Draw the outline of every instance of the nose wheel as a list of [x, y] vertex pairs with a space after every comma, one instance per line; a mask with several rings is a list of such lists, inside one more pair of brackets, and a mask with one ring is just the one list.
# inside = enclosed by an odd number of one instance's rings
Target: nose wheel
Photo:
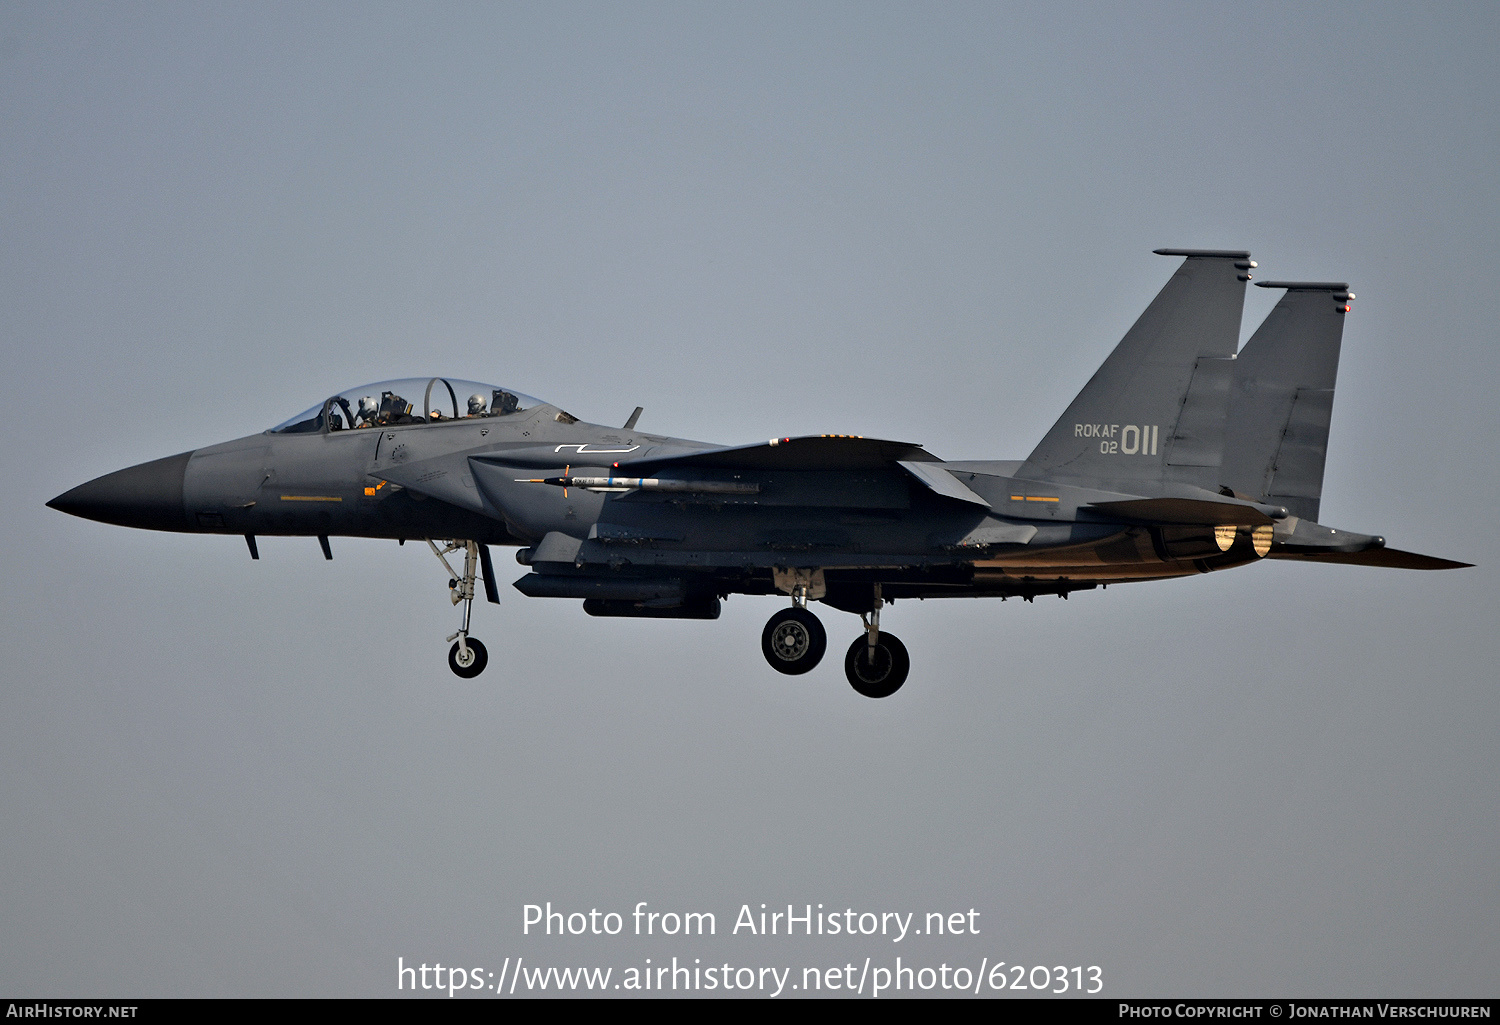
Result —
[[763, 654], [772, 668], [784, 674], [795, 675], [806, 673], [815, 667], [823, 657], [827, 644], [826, 632], [817, 616], [804, 607], [793, 607], [779, 612], [771, 617], [763, 630], [762, 641]]
[[448, 662], [453, 673], [461, 678], [470, 679], [478, 676], [487, 666], [488, 656], [486, 647], [476, 639], [464, 637], [453, 644], [448, 655]]

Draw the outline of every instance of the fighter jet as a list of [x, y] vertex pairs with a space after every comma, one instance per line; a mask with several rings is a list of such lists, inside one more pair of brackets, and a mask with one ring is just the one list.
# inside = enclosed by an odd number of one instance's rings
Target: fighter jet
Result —
[[843, 657], [846, 677], [857, 693], [877, 699], [895, 693], [909, 675], [908, 649], [880, 624], [882, 607], [901, 599], [1062, 596], [1115, 584], [1165, 580], [1280, 559], [1414, 569], [1454, 569], [1467, 564], [1387, 548], [1383, 538], [1324, 526], [1318, 516], [1342, 331], [1354, 297], [1345, 282], [1257, 282], [1285, 294], [1243, 349], [1237, 352], [1245, 289], [1255, 264], [1244, 251], [1160, 249], [1183, 262], [1073, 402], [1025, 460], [946, 462], [917, 444], [848, 435], [786, 436], [731, 447], [661, 436], [638, 429], [639, 407], [621, 428], [583, 422], [561, 408], [501, 386], [437, 377], [382, 382], [339, 392], [269, 430], [120, 470], [76, 487], [47, 504], [64, 512], [121, 526], [242, 536], [253, 559], [261, 536], [316, 536], [327, 559], [332, 535], [422, 541], [440, 561], [462, 624], [450, 638], [449, 665], [463, 679], [481, 674], [489, 656], [469, 629], [478, 580], [489, 602], [500, 601], [490, 546], [512, 546], [525, 572], [513, 585], [527, 596], [581, 600], [585, 614], [609, 617], [715, 619], [729, 595], [779, 595], [789, 603], [768, 619], [760, 642], [765, 659], [776, 672], [802, 675], [820, 664], [827, 635], [810, 602], [860, 616], [863, 626]]

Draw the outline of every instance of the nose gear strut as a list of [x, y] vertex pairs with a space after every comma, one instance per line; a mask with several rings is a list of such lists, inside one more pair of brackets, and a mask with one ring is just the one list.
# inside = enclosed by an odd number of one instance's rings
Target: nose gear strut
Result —
[[[480, 641], [469, 636], [473, 600], [475, 596], [476, 571], [483, 558], [481, 547], [475, 541], [454, 540], [443, 542], [442, 549], [431, 539], [424, 539], [449, 575], [450, 600], [453, 605], [463, 604], [461, 628], [446, 640], [454, 642], [449, 654], [449, 666], [455, 674], [466, 679], [478, 676], [487, 665], [487, 649]], [[461, 549], [464, 553], [463, 574], [455, 573], [446, 556]], [[486, 588], [491, 600], [499, 600], [493, 595], [493, 583], [486, 576]]]

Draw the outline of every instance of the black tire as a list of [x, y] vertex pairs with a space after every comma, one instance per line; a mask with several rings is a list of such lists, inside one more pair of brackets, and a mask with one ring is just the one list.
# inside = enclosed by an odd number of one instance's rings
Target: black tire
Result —
[[910, 664], [909, 654], [903, 643], [894, 635], [881, 631], [878, 636], [873, 664], [870, 658], [870, 651], [867, 636], [860, 635], [849, 648], [845, 660], [846, 677], [857, 693], [870, 698], [882, 698], [890, 696], [900, 689], [909, 674]]
[[805, 608], [795, 607], [777, 613], [771, 617], [763, 631], [762, 650], [767, 663], [783, 674], [796, 675], [808, 672], [818, 664], [826, 652], [827, 642], [826, 632], [818, 617]]
[[461, 665], [459, 660], [460, 650], [459, 642], [455, 642], [450, 650], [448, 658], [450, 668], [459, 678], [470, 679], [476, 677], [486, 669], [488, 659], [487, 650], [483, 643], [471, 637], [467, 639], [466, 643], [473, 660], [467, 665]]

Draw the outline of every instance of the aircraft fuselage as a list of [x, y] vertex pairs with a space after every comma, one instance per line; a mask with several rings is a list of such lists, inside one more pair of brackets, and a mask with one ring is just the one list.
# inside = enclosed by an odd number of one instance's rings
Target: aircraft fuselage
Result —
[[714, 619], [730, 594], [785, 594], [793, 605], [772, 617], [761, 638], [766, 661], [783, 674], [805, 673], [821, 660], [827, 640], [809, 601], [861, 615], [865, 629], [844, 658], [848, 679], [862, 695], [887, 697], [904, 681], [910, 661], [901, 642], [880, 629], [880, 608], [899, 598], [1061, 595], [1106, 585], [1181, 577], [1279, 557], [1417, 569], [1453, 568], [1464, 564], [1385, 549], [1383, 538], [1327, 528], [1317, 522], [1339, 350], [1351, 293], [1341, 282], [1270, 282], [1287, 293], [1243, 350], [1236, 351], [1250, 254], [1236, 251], [1162, 250], [1186, 260], [1026, 461], [944, 462], [917, 445], [841, 435], [778, 438], [729, 448], [637, 430], [639, 408], [622, 429], [582, 422], [556, 406], [492, 385], [438, 378], [396, 380], [344, 392], [268, 431], [108, 474], [52, 500], [52, 507], [104, 522], [161, 530], [243, 535], [258, 559], [257, 536], [317, 536], [330, 559], [332, 535], [424, 541], [444, 563], [452, 601], [465, 607], [449, 663], [461, 677], [480, 673], [488, 656], [467, 631], [476, 578], [498, 602], [490, 546], [514, 546], [525, 570], [513, 586], [528, 596], [580, 599], [592, 616]]

